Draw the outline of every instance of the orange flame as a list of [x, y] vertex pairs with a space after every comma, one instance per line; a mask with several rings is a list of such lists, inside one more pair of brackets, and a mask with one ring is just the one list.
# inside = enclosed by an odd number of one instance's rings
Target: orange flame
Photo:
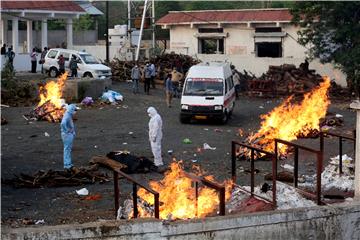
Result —
[[63, 102], [61, 98], [62, 98], [63, 90], [68, 74], [66, 71], [65, 73], [60, 76], [57, 80], [58, 81], [53, 81], [47, 82], [45, 86], [40, 86], [39, 91], [40, 98], [40, 102], [38, 103], [38, 107], [42, 106], [42, 105], [46, 104], [46, 108], [49, 113], [54, 121], [57, 121], [61, 119], [63, 115], [65, 110], [62, 107]]
[[[198, 201], [196, 205], [196, 201], [195, 188], [192, 183], [192, 180], [186, 177], [182, 167], [182, 163], [173, 162], [171, 165], [171, 170], [166, 173], [164, 179], [160, 181], [151, 181], [149, 186], [160, 194], [160, 219], [185, 219], [199, 217], [203, 217], [215, 211], [219, 206], [219, 201], [218, 194], [215, 190], [205, 187], [199, 188], [198, 195]], [[138, 190], [138, 196], [153, 206], [154, 203], [154, 198], [152, 194], [148, 193], [145, 189], [142, 188]], [[226, 189], [225, 197], [227, 201], [231, 197], [231, 189], [232, 185], [230, 180], [225, 183]], [[139, 216], [144, 217], [148, 216], [147, 212], [139, 208]], [[215, 180], [212, 176], [207, 176], [206, 179], [213, 181]]]
[[[301, 103], [295, 104], [290, 103], [294, 96], [292, 96], [287, 99], [279, 106], [274, 109], [269, 113], [261, 116], [262, 121], [260, 130], [249, 137], [249, 141], [251, 142], [257, 139], [262, 139], [257, 143], [262, 146], [264, 150], [272, 152], [274, 151], [274, 139], [278, 138], [283, 140], [290, 141], [297, 139], [297, 135], [301, 133], [306, 136], [308, 134], [313, 130], [319, 130], [319, 123], [321, 118], [325, 117], [330, 100], [328, 98], [327, 92], [330, 86], [330, 79], [327, 77], [323, 77], [324, 81], [317, 87], [309, 93], [305, 94]], [[285, 145], [279, 144], [279, 154], [286, 154], [287, 148]]]

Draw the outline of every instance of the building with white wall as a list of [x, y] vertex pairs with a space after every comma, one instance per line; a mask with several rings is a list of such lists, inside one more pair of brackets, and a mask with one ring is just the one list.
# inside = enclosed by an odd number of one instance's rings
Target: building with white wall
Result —
[[[159, 19], [156, 24], [162, 26], [163, 29], [169, 29], [170, 33], [170, 46], [169, 50], [178, 53], [186, 54], [197, 57], [203, 61], [209, 61], [218, 60], [231, 62], [240, 70], [244, 69], [253, 73], [258, 76], [267, 71], [270, 65], [280, 65], [285, 63], [298, 65], [305, 60], [307, 48], [301, 45], [297, 41], [297, 32], [299, 28], [291, 24], [292, 16], [288, 9], [243, 9], [239, 10], [212, 10], [190, 11], [171, 11], [166, 15]], [[326, 75], [335, 80], [342, 85], [346, 85], [346, 76], [340, 71], [329, 64], [322, 65], [317, 59], [310, 63], [310, 68], [316, 69], [319, 74]]]
[[[0, 29], [1, 31], [0, 38], [1, 45], [5, 43], [9, 46], [13, 46], [13, 50], [16, 54], [14, 61], [15, 70], [19, 71], [31, 69], [29, 68], [30, 62], [29, 54], [32, 50], [34, 46], [33, 43], [34, 36], [33, 32], [33, 28], [36, 22], [41, 26], [41, 46], [37, 46], [43, 48], [48, 46], [48, 34], [47, 21], [53, 19], [65, 19], [66, 23], [66, 35], [61, 37], [63, 40], [67, 47], [71, 49], [73, 45], [73, 19], [78, 17], [82, 14], [86, 14], [85, 10], [75, 3], [71, 1], [1, 1], [1, 24]], [[19, 24], [20, 20], [26, 22], [27, 29], [26, 32], [26, 44], [19, 42]], [[11, 42], [8, 42], [8, 36], [7, 36], [10, 23], [11, 21]], [[1, 67], [3, 64], [3, 57], [2, 62]]]

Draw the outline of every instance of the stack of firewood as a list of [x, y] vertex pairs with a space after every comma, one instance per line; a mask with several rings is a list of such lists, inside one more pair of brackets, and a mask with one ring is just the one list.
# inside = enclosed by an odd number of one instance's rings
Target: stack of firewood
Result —
[[[170, 53], [172, 54], [165, 54], [157, 56], [150, 59], [155, 65], [157, 69], [157, 74], [156, 79], [164, 79], [166, 76], [166, 74], [172, 72], [173, 68], [177, 68], [178, 71], [182, 71], [183, 73], [187, 72], [190, 67], [201, 62], [197, 59], [195, 59], [190, 56], [186, 55], [178, 54]], [[122, 61], [116, 58], [109, 63], [109, 67], [111, 68], [112, 72], [113, 79], [121, 81], [131, 80], [131, 70], [136, 63], [133, 61]], [[138, 64], [142, 71], [145, 65], [145, 61], [139, 61]]]
[[280, 66], [270, 66], [267, 72], [258, 78], [248, 75], [247, 81], [248, 91], [271, 92], [274, 94], [278, 94], [282, 95], [298, 93], [300, 94], [309, 91], [323, 81], [322, 76], [315, 73], [315, 70], [308, 70], [307, 68], [301, 67], [297, 68], [295, 65], [289, 64], [284, 64]]

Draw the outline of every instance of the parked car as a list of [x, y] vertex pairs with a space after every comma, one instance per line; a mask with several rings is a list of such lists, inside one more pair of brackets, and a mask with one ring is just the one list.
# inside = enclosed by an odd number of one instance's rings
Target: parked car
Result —
[[81, 52], [74, 50], [65, 49], [59, 48], [54, 48], [49, 50], [45, 57], [44, 70], [48, 73], [50, 77], [56, 77], [59, 72], [58, 58], [62, 54], [65, 60], [65, 70], [70, 72], [69, 63], [74, 54], [78, 60], [78, 77], [88, 77], [100, 79], [103, 78], [107, 78], [112, 76], [111, 69], [108, 67], [100, 63], [95, 57], [90, 54], [86, 52]]
[[206, 119], [213, 118], [225, 124], [232, 113], [235, 105], [235, 90], [232, 78], [232, 74], [229, 63], [209, 62], [211, 63], [202, 63], [191, 67], [186, 77], [182, 93], [181, 104], [180, 120], [183, 124], [189, 122], [192, 118], [199, 119]]

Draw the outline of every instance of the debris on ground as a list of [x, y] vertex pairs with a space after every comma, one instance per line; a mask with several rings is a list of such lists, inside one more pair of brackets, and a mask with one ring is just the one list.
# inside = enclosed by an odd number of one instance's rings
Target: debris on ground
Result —
[[115, 91], [109, 90], [108, 90], [102, 94], [101, 99], [102, 101], [112, 103], [116, 103], [118, 101], [123, 101], [123, 96], [119, 93]]
[[203, 145], [203, 149], [206, 150], [216, 150], [216, 147], [211, 147], [208, 143], [204, 143]]
[[3, 117], [1, 117], [1, 125], [4, 125], [8, 123], [8, 121]]
[[83, 196], [87, 196], [89, 194], [89, 190], [88, 192], [87, 188], [83, 188], [79, 190], [75, 190], [78, 195]]
[[85, 97], [81, 102], [82, 105], [89, 106], [93, 104], [94, 103], [94, 99], [93, 101], [92, 97]]
[[288, 164], [285, 164], [281, 165], [281, 167], [287, 170], [292, 171], [294, 170], [294, 166]]
[[94, 165], [87, 167], [80, 167], [77, 173], [67, 170], [49, 170], [45, 171], [41, 170], [34, 174], [35, 175], [30, 175], [22, 173], [21, 172], [19, 176], [15, 175], [15, 178], [11, 179], [3, 180], [4, 183], [11, 185], [17, 188], [27, 187], [28, 188], [53, 187], [70, 186], [77, 186], [85, 184], [92, 184], [97, 181], [101, 183], [109, 181], [109, 177], [105, 174], [98, 171], [98, 166]]
[[84, 198], [84, 200], [92, 201], [96, 201], [101, 199], [102, 197], [102, 195], [100, 194], [96, 194], [94, 195], [90, 195]]
[[50, 137], [49, 133], [45, 132], [44, 133], [45, 138], [46, 137]]
[[185, 138], [184, 140], [183, 138], [183, 143], [186, 144], [191, 144], [192, 142], [189, 138]]
[[[303, 197], [297, 192], [295, 188], [286, 184], [277, 181], [276, 191], [277, 197], [277, 209], [288, 209], [305, 207], [316, 206], [316, 203]], [[226, 209], [232, 213], [249, 211], [251, 212], [260, 211], [261, 209], [272, 210], [268, 208], [271, 206], [266, 206], [262, 200], [262, 204], [254, 200], [249, 200], [249, 193], [246, 193], [238, 187], [235, 186], [232, 191], [230, 199], [226, 204]], [[266, 192], [265, 189], [264, 184], [254, 187], [254, 194], [255, 194], [271, 201], [272, 201], [272, 191], [270, 191], [272, 186], [268, 184], [266, 187]], [[250, 186], [240, 186], [250, 192]], [[251, 207], [251, 203], [256, 203], [256, 207]]]
[[[354, 163], [353, 159], [346, 154], [342, 155], [342, 170], [343, 172], [341, 176], [339, 173], [339, 155], [335, 157], [329, 158], [331, 159], [330, 164], [326, 166], [321, 175], [322, 191], [326, 191], [334, 188], [345, 192], [354, 191], [354, 179], [355, 177]], [[316, 184], [316, 175], [311, 176], [304, 176], [306, 182], [300, 185], [306, 187], [313, 188]]]
[[45, 224], [45, 223], [44, 219], [39, 220], [35, 221], [35, 225], [44, 224]]

